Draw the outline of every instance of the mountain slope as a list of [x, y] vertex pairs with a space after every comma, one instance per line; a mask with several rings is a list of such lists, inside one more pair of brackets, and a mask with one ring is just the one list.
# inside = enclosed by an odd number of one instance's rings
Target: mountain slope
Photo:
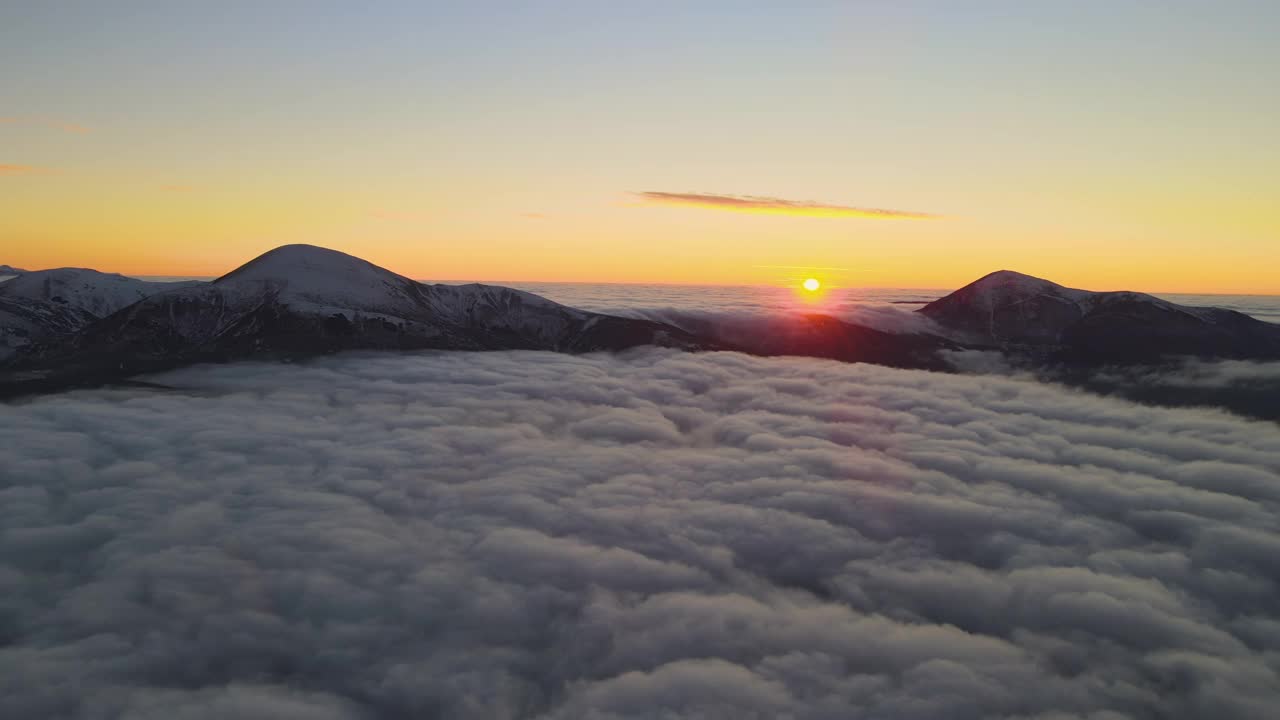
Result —
[[0, 284], [0, 297], [9, 299], [48, 302], [88, 312], [96, 317], [103, 317], [154, 294], [197, 284], [192, 282], [151, 282], [83, 268], [59, 268], [48, 270], [27, 272]]
[[1172, 355], [1192, 355], [1204, 357], [1261, 358], [1280, 357], [1280, 327], [1234, 311], [1215, 308], [1183, 306], [1137, 292], [1094, 292], [1066, 287], [1038, 278], [1004, 270], [988, 275], [918, 310], [943, 327], [958, 332], [975, 345], [1012, 349], [1027, 348], [1052, 351], [1062, 359], [1084, 362], [1144, 361]]
[[4, 264], [0, 264], [0, 276], [18, 275], [27, 272], [25, 270]]
[[0, 296], [0, 360], [33, 342], [57, 335], [74, 333], [97, 319], [92, 313], [76, 308], [55, 303]]
[[0, 359], [28, 344], [76, 332], [97, 320], [154, 294], [197, 285], [191, 282], [151, 282], [79, 268], [61, 268], [49, 270], [28, 272], [0, 283]]
[[960, 350], [962, 346], [943, 337], [917, 330], [892, 332], [818, 313], [795, 314], [720, 316], [695, 313], [678, 313], [665, 313], [665, 320], [696, 335], [748, 354], [767, 356], [785, 355], [834, 359], [846, 362], [862, 362], [903, 368], [945, 370], [951, 367], [939, 353], [945, 350]]

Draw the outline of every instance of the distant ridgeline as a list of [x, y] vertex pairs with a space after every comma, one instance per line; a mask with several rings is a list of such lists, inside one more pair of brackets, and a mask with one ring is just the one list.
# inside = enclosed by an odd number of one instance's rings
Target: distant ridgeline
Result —
[[[728, 336], [712, 318], [675, 324], [578, 310], [526, 292], [498, 286], [422, 284], [355, 257], [315, 246], [289, 245], [274, 249], [212, 282], [149, 282], [86, 269], [64, 268], [24, 273], [0, 284], [0, 397], [119, 381], [138, 374], [174, 368], [194, 362], [304, 357], [351, 349], [541, 350], [580, 353], [654, 345], [692, 351], [732, 350], [760, 355], [795, 355], [941, 371], [966, 367], [965, 355], [998, 354], [1004, 365], [1110, 392], [1124, 392], [1130, 382], [1098, 388], [1099, 368], [1154, 368], [1189, 359], [1280, 360], [1280, 327], [1231, 310], [1183, 306], [1137, 292], [1085, 292], [1009, 271], [995, 272], [918, 310], [928, 320], [911, 332], [887, 332], [821, 314], [801, 314], [770, 323], [762, 333]], [[1172, 395], [1144, 400], [1182, 402]]]

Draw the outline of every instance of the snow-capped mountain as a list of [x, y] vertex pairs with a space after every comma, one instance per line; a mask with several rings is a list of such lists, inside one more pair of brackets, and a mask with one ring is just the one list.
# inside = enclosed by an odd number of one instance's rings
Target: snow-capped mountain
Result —
[[949, 369], [946, 351], [997, 348], [1041, 368], [1151, 362], [1172, 355], [1247, 358], [1280, 357], [1280, 327], [1232, 311], [1180, 306], [1151, 296], [1128, 292], [1094, 293], [1007, 271], [993, 273], [920, 310], [951, 339], [927, 332], [889, 333], [822, 315], [788, 315], [748, 323], [745, 333], [714, 318], [672, 323], [580, 311], [519, 290], [478, 284], [456, 286], [420, 283], [350, 255], [309, 245], [289, 245], [272, 250], [212, 282], [174, 285], [143, 282], [81, 270], [32, 272], [0, 285], [0, 323], [44, 331], [43, 339], [27, 333], [20, 340], [35, 340], [0, 367], [0, 396], [106, 382], [198, 361], [301, 357], [347, 349], [547, 350], [573, 352], [618, 350], [641, 345], [660, 345], [693, 350], [726, 349], [761, 355], [798, 355], [925, 369]]
[[20, 298], [12, 299], [0, 295], [0, 361], [20, 348], [51, 336], [74, 333], [98, 318], [94, 315], [80, 309], [48, 302], [34, 301]]
[[581, 350], [653, 343], [683, 346], [696, 341], [674, 328], [654, 322], [624, 319], [576, 310], [529, 293], [502, 287], [476, 284], [459, 286], [423, 284], [342, 252], [306, 245], [287, 245], [271, 251], [208, 284], [158, 296], [138, 303], [103, 323], [103, 330], [122, 333], [163, 331], [199, 343], [251, 338], [256, 346], [278, 345], [283, 349], [315, 343], [318, 348], [358, 346]]
[[19, 375], [63, 383], [94, 381], [205, 360], [304, 355], [348, 349], [456, 349], [475, 350], [530, 349], [569, 351], [614, 350], [649, 344], [695, 349], [716, 347], [672, 326], [646, 320], [621, 318], [573, 309], [522, 291], [478, 284], [457, 286], [423, 284], [344, 253], [307, 245], [290, 245], [275, 249], [212, 282], [200, 283], [143, 298], [71, 335], [29, 348], [12, 363]]
[[358, 258], [336, 251], [308, 245], [289, 245], [274, 249], [213, 282], [212, 287], [229, 300], [266, 298], [296, 314], [352, 322], [377, 318], [388, 322], [425, 323], [443, 332], [461, 328], [510, 335], [530, 344], [557, 349], [608, 317], [566, 307], [532, 294], [503, 287], [476, 284], [459, 286], [422, 284]]
[[1004, 269], [988, 275], [926, 306], [919, 311], [940, 325], [958, 333], [972, 344], [1008, 348], [1022, 346], [1051, 349], [1067, 360], [1092, 362], [1151, 359], [1172, 355], [1190, 355], [1214, 357], [1280, 357], [1280, 327], [1234, 311], [1216, 308], [1183, 306], [1138, 292], [1094, 292], [1072, 288]]
[[27, 272], [25, 270], [4, 264], [0, 264], [0, 277], [6, 276], [17, 275]]
[[0, 284], [0, 297], [52, 303], [87, 312], [96, 317], [103, 317], [154, 294], [199, 284], [191, 281], [177, 282], [153, 282], [140, 280], [117, 274], [105, 273], [83, 268], [58, 268], [47, 270], [27, 272]]
[[80, 268], [60, 268], [48, 270], [25, 272], [0, 284], [0, 358], [25, 345], [78, 331], [94, 321], [157, 293], [193, 286], [193, 282], [151, 282]]

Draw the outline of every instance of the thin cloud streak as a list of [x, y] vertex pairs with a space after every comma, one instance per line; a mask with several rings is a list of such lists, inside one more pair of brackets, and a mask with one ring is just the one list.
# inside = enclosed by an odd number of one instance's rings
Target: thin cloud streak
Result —
[[52, 172], [50, 169], [35, 166], [12, 164], [0, 164], [0, 176], [14, 176], [25, 175], [44, 174]]
[[877, 219], [934, 219], [940, 216], [926, 213], [878, 208], [867, 208], [761, 196], [723, 195], [699, 193], [675, 193], [655, 191], [631, 193], [648, 204], [672, 205], [738, 212], [814, 217], [862, 218]]

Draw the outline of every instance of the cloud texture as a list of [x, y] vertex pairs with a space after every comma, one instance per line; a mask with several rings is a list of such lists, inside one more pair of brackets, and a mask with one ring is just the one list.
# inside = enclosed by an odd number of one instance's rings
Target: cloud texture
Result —
[[179, 391], [80, 391], [0, 408], [0, 716], [112, 718], [629, 718], [1267, 718], [1280, 688], [1280, 436], [1275, 427], [1208, 411], [1154, 409], [1010, 379], [933, 374], [821, 361], [643, 350], [616, 357], [518, 353], [337, 356], [305, 365], [240, 364], [189, 369], [157, 377]]
[[888, 219], [930, 219], [938, 216], [924, 213], [876, 208], [869, 208], [784, 199], [773, 197], [647, 191], [632, 193], [646, 203], [686, 206], [740, 212], [816, 217], [834, 217]]
[[1056, 383], [1082, 388], [1102, 395], [1123, 397], [1137, 402], [1176, 407], [1217, 407], [1248, 417], [1280, 422], [1280, 361], [1210, 360], [1184, 358], [1153, 365], [1111, 366], [1095, 369], [1037, 365], [1015, 355], [1009, 356], [997, 351], [961, 350], [940, 352], [945, 360], [954, 370], [967, 373], [996, 374], [1022, 379]]

